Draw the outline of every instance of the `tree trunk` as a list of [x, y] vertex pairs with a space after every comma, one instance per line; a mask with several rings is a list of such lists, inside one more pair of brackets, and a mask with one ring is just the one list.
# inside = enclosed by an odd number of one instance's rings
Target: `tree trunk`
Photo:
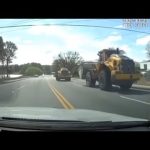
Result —
[[2, 60], [2, 78], [4, 78], [5, 77], [4, 72], [4, 62]]
[[8, 59], [5, 61], [7, 61], [6, 65], [7, 75], [7, 79], [8, 77]]
[[0, 68], [0, 80], [2, 77], [2, 68]]

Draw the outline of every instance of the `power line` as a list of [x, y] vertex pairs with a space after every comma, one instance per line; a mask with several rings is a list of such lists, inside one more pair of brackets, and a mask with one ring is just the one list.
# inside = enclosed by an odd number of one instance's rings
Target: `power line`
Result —
[[0, 32], [0, 34], [11, 32], [20, 30], [29, 28], [27, 27], [23, 27], [23, 28], [11, 30], [6, 31], [2, 32]]
[[150, 32], [147, 32], [134, 30], [121, 28], [111, 27], [107, 26], [103, 26], [89, 25], [76, 25], [70, 24], [72, 25], [64, 24], [53, 24], [55, 25], [68, 26], [74, 26], [87, 27], [91, 27], [102, 28], [106, 28], [113, 29], [122, 30], [134, 32], [142, 33], [146, 34], [150, 34]]
[[61, 26], [72, 26], [81, 27], [85, 27], [94, 28], [92, 27], [97, 28], [105, 28], [110, 29], [121, 30], [133, 32], [142, 33], [146, 34], [150, 34], [150, 32], [139, 31], [130, 29], [120, 28], [112, 27], [108, 26], [104, 26], [92, 25], [88, 25], [82, 24], [78, 25], [74, 24], [44, 24], [36, 25], [29, 24], [25, 25], [18, 25], [4, 26], [0, 26], [0, 28], [15, 28], [24, 27], [39, 26], [54, 26], [52, 25]]
[[[12, 26], [22, 23], [27, 23], [36, 21], [40, 21], [42, 19], [37, 19], [35, 20], [20, 20], [16, 22], [15, 22], [10, 26]], [[15, 31], [19, 30], [17, 29], [13, 30], [10, 30], [2, 32], [0, 32], [0, 34], [6, 33], [14, 31]], [[21, 28], [23, 29], [27, 29], [29, 27], [23, 27], [25, 28]], [[11, 23], [10, 22], [10, 24], [11, 24]]]

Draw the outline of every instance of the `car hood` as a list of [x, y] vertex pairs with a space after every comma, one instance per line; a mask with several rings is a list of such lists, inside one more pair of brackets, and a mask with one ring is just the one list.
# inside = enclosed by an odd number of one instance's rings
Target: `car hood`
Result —
[[50, 108], [32, 107], [0, 107], [0, 117], [6, 117], [13, 118], [26, 119], [45, 120], [65, 120], [78, 121], [93, 122], [110, 121], [114, 122], [135, 121], [147, 121], [149, 120], [137, 118], [131, 117], [115, 114], [99, 111], [84, 109], [73, 109], [69, 110], [57, 108]]

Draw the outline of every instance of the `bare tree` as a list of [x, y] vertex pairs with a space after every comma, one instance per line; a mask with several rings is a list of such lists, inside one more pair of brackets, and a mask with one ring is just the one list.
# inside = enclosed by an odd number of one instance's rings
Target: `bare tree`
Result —
[[8, 70], [9, 63], [11, 63], [13, 58], [16, 58], [15, 53], [16, 49], [17, 51], [17, 47], [13, 42], [9, 41], [6, 41], [5, 46], [4, 44], [5, 52], [5, 56], [6, 64], [7, 76], [8, 78], [9, 68]]
[[57, 58], [54, 60], [53, 65], [54, 65], [56, 70], [60, 69], [61, 67], [65, 67], [69, 69], [73, 75], [74, 75], [74, 74], [77, 70], [79, 65], [83, 60], [79, 53], [75, 51], [69, 51], [65, 53], [59, 53]]
[[146, 49], [147, 57], [150, 58], [150, 41], [148, 41], [148, 42], [145, 49]]
[[1, 74], [3, 79], [4, 71], [4, 66], [5, 56], [5, 52], [3, 39], [0, 35], [0, 61], [2, 65], [1, 70]]

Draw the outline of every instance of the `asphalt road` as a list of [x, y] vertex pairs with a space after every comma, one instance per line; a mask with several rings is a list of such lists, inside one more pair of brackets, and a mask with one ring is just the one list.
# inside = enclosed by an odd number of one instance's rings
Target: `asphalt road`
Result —
[[98, 88], [98, 85], [94, 88], [86, 87], [84, 80], [71, 78], [71, 82], [67, 81], [56, 81], [53, 76], [41, 76], [39, 77], [28, 78], [4, 84], [0, 84], [0, 107], [6, 106], [9, 107], [18, 107], [16, 106], [25, 107], [50, 107], [54, 108], [75, 109], [89, 109], [112, 113], [129, 116], [147, 119], [150, 119], [150, 90], [136, 89], [132, 88], [128, 91], [121, 91], [120, 88], [114, 86], [111, 91], [103, 91]]

